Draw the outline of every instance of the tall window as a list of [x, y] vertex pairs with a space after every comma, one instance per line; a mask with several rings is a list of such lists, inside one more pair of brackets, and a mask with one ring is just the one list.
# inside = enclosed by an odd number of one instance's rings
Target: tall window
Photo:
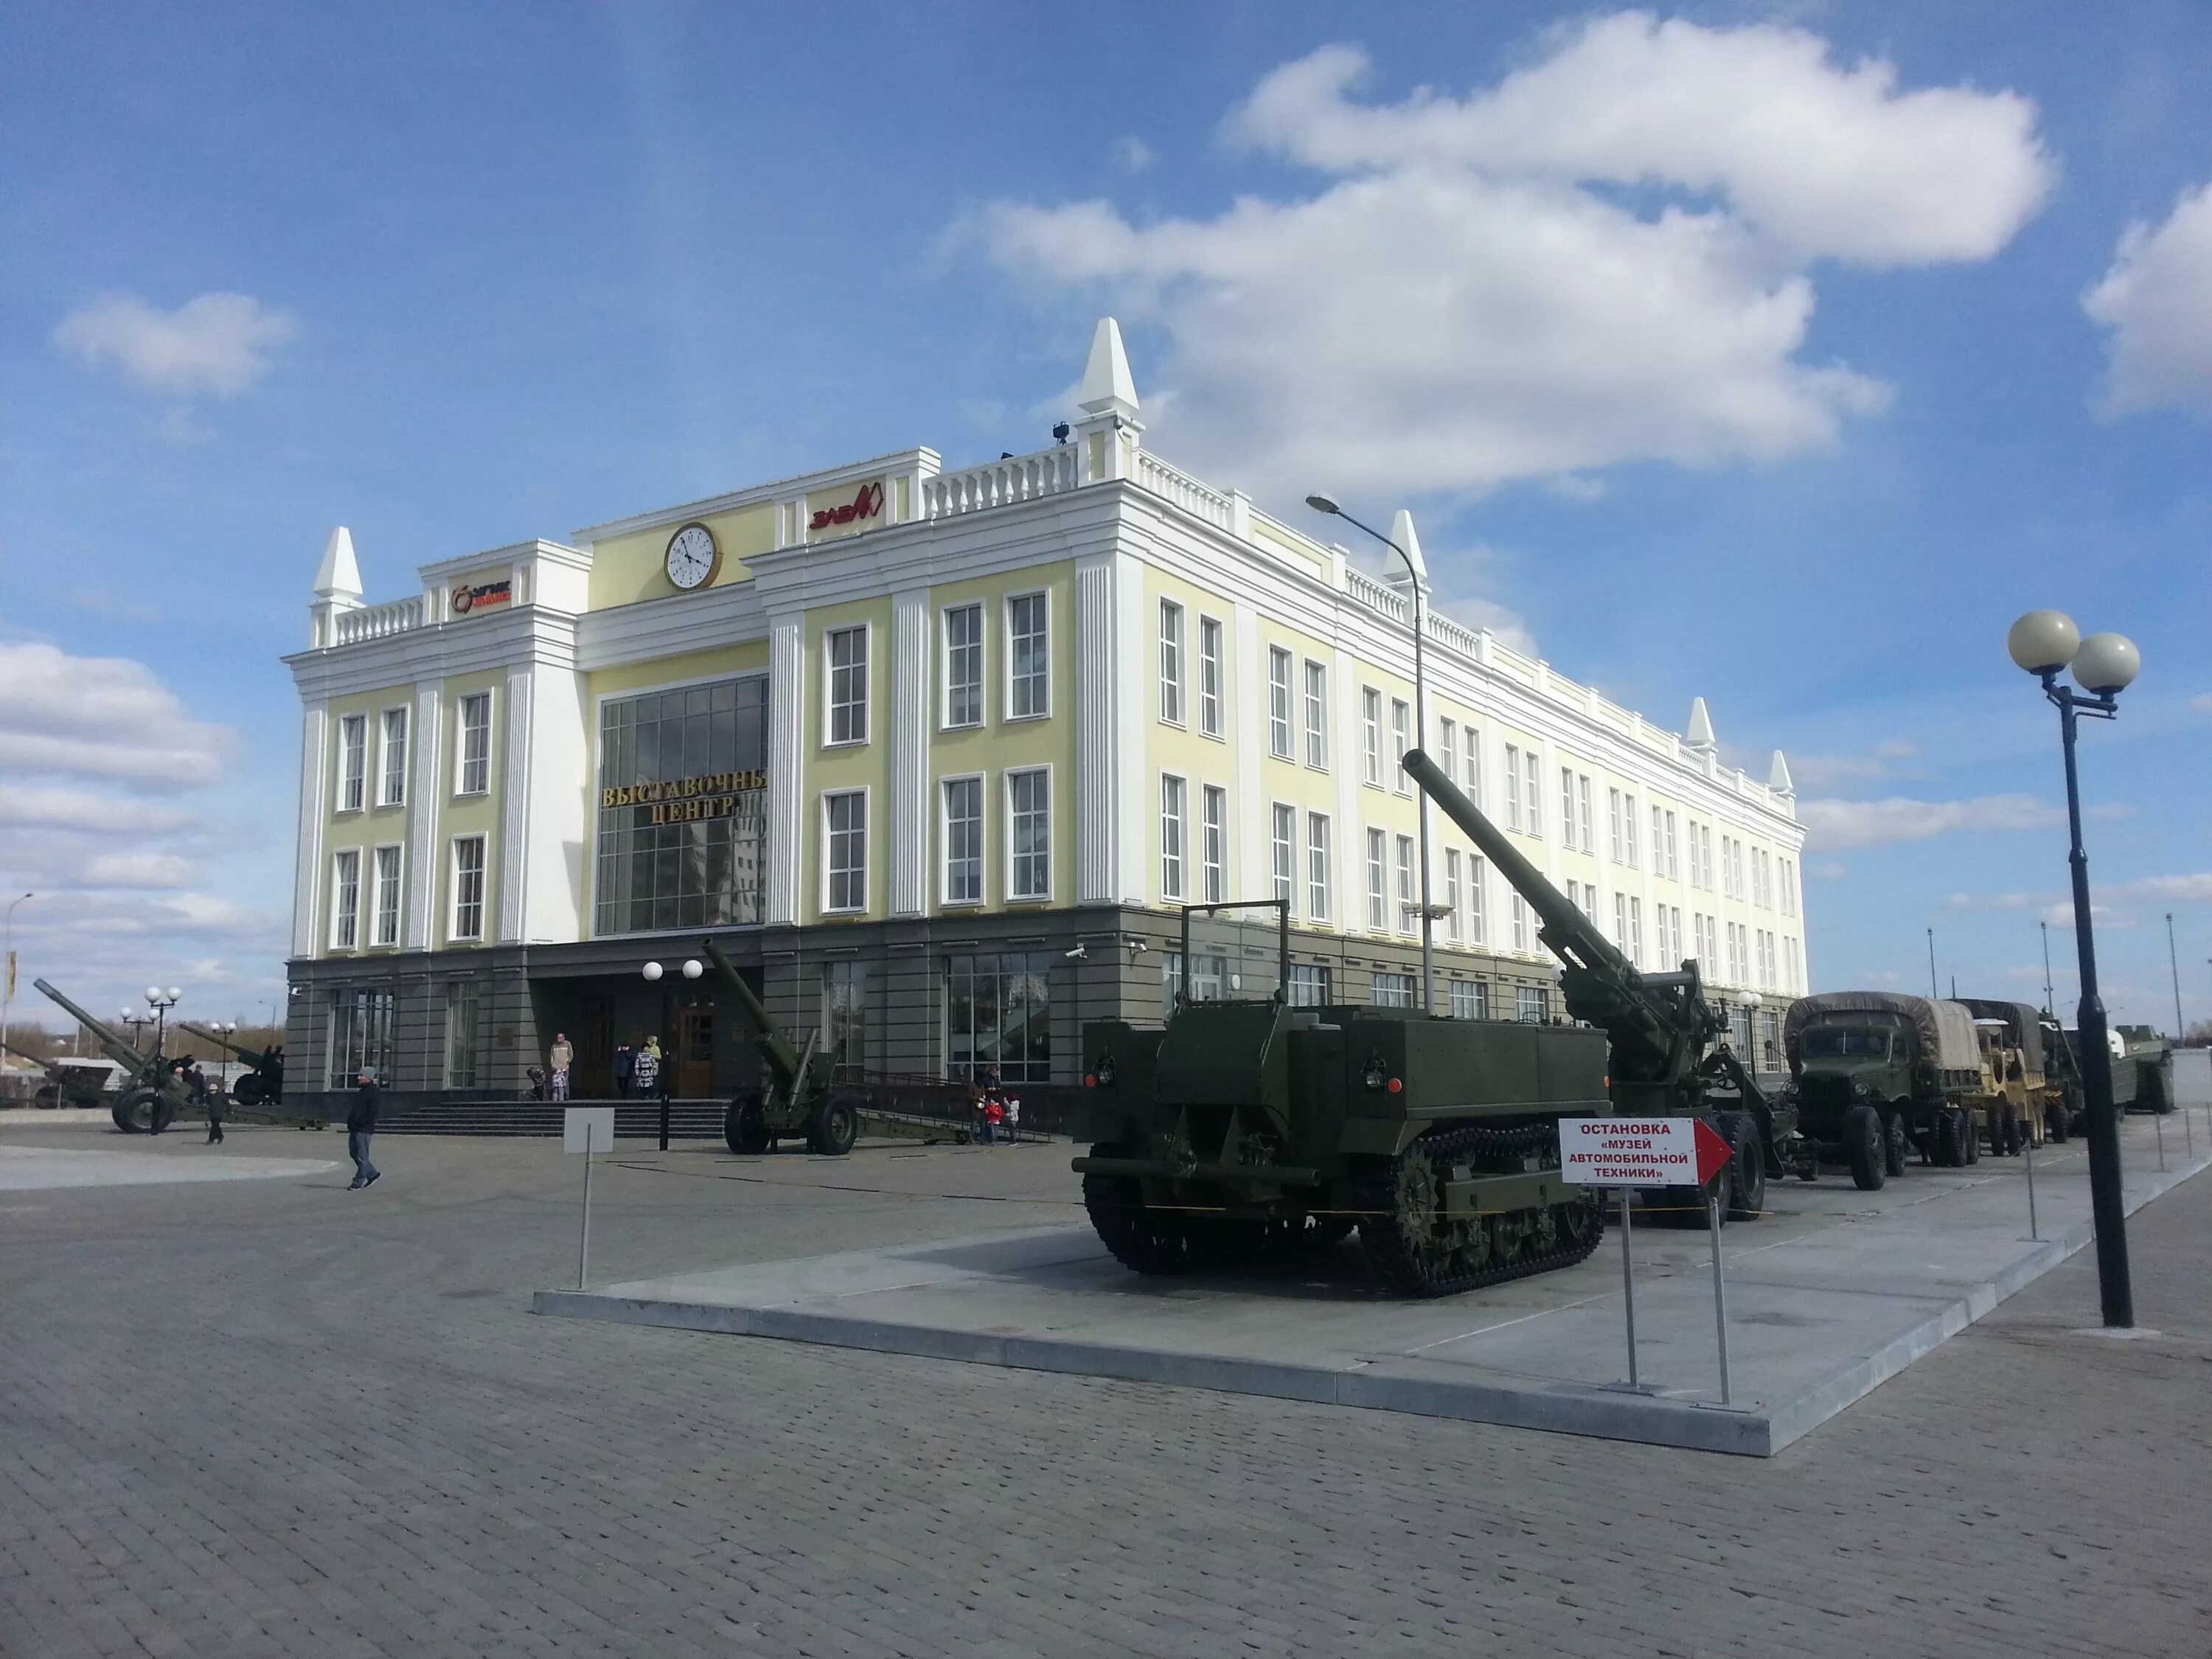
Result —
[[1594, 822], [1591, 779], [1586, 775], [1578, 775], [1577, 787], [1577, 817], [1578, 823], [1580, 848], [1585, 854], [1595, 854]]
[[348, 988], [337, 990], [333, 995], [330, 1048], [331, 1065], [329, 1085], [333, 1091], [350, 1089], [364, 1070], [388, 1081], [391, 1066], [396, 994], [388, 990]]
[[1440, 719], [1437, 751], [1446, 779], [1456, 784], [1459, 780], [1457, 759], [1457, 733], [1455, 722], [1449, 718]]
[[1548, 994], [1543, 987], [1520, 986], [1516, 988], [1516, 1018], [1523, 1023], [1543, 1024], [1548, 1017]]
[[1286, 1002], [1292, 1006], [1324, 1006], [1330, 1001], [1331, 985], [1330, 969], [1325, 964], [1294, 963], [1291, 966], [1289, 983], [1286, 988]]
[[1528, 834], [1539, 838], [1543, 835], [1540, 801], [1540, 761], [1537, 751], [1531, 750], [1523, 754], [1527, 824]]
[[1461, 896], [1461, 854], [1457, 848], [1446, 848], [1444, 854], [1445, 880], [1443, 902], [1448, 913], [1445, 918], [1449, 938], [1455, 944], [1462, 939], [1463, 921]]
[[403, 805], [405, 796], [409, 712], [404, 707], [384, 710], [380, 717], [380, 755], [379, 805], [385, 807]]
[[353, 950], [358, 945], [361, 854], [359, 849], [349, 849], [334, 854], [331, 906], [331, 945], [333, 949]]
[[1331, 916], [1330, 865], [1331, 861], [1330, 819], [1322, 813], [1307, 814], [1308, 914], [1311, 921], [1326, 922]]
[[828, 911], [854, 912], [865, 909], [866, 902], [866, 794], [861, 790], [848, 790], [823, 794], [825, 874], [823, 907]]
[[1401, 835], [1395, 838], [1398, 927], [1402, 933], [1416, 930], [1418, 918], [1418, 906], [1414, 864], [1414, 842], [1413, 837]]
[[464, 696], [459, 700], [457, 722], [458, 733], [455, 793], [460, 796], [488, 793], [490, 738], [491, 693], [481, 692]]
[[1483, 807], [1483, 771], [1481, 760], [1480, 733], [1472, 724], [1462, 726], [1463, 765], [1463, 786], [1467, 793], [1480, 810]]
[[1521, 801], [1521, 752], [1517, 746], [1507, 744], [1504, 748], [1506, 828], [1517, 831], [1522, 828]]
[[821, 1030], [834, 1067], [864, 1070], [868, 1065], [869, 1011], [872, 999], [872, 963], [848, 957], [823, 963]]
[[1563, 767], [1560, 771], [1562, 844], [1571, 848], [1574, 846], [1576, 839], [1576, 814], [1575, 775], [1572, 769]]
[[339, 721], [339, 779], [336, 811], [359, 811], [365, 805], [366, 738], [367, 720], [365, 714], [343, 715]]
[[945, 701], [943, 719], [946, 727], [977, 726], [984, 722], [984, 637], [982, 606], [978, 603], [948, 608], [944, 611]]
[[1779, 860], [1781, 890], [1781, 910], [1786, 915], [1794, 916], [1797, 914], [1796, 897], [1797, 886], [1796, 867], [1793, 860], [1783, 859]]
[[994, 1069], [1005, 1083], [1043, 1082], [1050, 1080], [1049, 953], [1015, 951], [952, 956], [945, 959], [947, 1062], [950, 1075], [974, 1081]]
[[482, 1001], [482, 985], [476, 981], [453, 981], [447, 983], [446, 1013], [446, 1087], [465, 1089], [479, 1087], [479, 1064]]
[[1622, 811], [1622, 792], [1616, 788], [1608, 790], [1608, 838], [1609, 857], [1616, 863], [1626, 862], [1621, 824]]
[[1487, 981], [1455, 980], [1450, 982], [1450, 1010], [1452, 1018], [1470, 1020], [1487, 1020], [1490, 1017]]
[[1271, 862], [1273, 896], [1285, 903], [1295, 915], [1295, 808], [1280, 803], [1273, 805], [1271, 811]]
[[1623, 948], [1632, 961], [1640, 964], [1644, 961], [1640, 897], [1630, 896], [1627, 904], [1627, 931]]
[[1620, 892], [1614, 892], [1613, 902], [1613, 933], [1614, 945], [1626, 953], [1627, 950], [1627, 896]]
[[943, 811], [944, 859], [942, 902], [948, 904], [969, 904], [982, 902], [984, 874], [984, 781], [980, 776], [943, 780], [941, 786]]
[[1178, 725], [1183, 724], [1182, 655], [1183, 652], [1183, 609], [1180, 605], [1163, 599], [1160, 605], [1159, 653], [1159, 697], [1158, 717], [1164, 722]]
[[1304, 713], [1306, 763], [1312, 768], [1325, 769], [1328, 763], [1327, 733], [1327, 668], [1322, 664], [1309, 660], [1304, 665]]
[[1200, 730], [1206, 735], [1219, 737], [1222, 733], [1223, 628], [1219, 620], [1202, 617], [1200, 623], [1199, 649]]
[[1010, 849], [1009, 898], [1016, 900], [1049, 899], [1051, 892], [1050, 772], [1044, 768], [1011, 771], [1007, 775]]
[[452, 902], [452, 939], [458, 940], [481, 940], [483, 932], [485, 857], [485, 838], [482, 834], [459, 837], [453, 842]]
[[1517, 891], [1513, 894], [1510, 902], [1511, 949], [1517, 953], [1527, 953], [1531, 949], [1529, 933], [1528, 908], [1524, 899]]
[[1048, 596], [1041, 592], [1013, 597], [1007, 601], [1008, 698], [1006, 718], [1015, 720], [1045, 716], [1049, 711]]
[[865, 625], [828, 631], [826, 637], [828, 742], [832, 744], [864, 743], [867, 740], [868, 630]]
[[1280, 647], [1271, 647], [1269, 654], [1269, 736], [1271, 754], [1288, 760], [1292, 754], [1291, 654]]
[[1380, 787], [1382, 781], [1381, 693], [1376, 688], [1364, 687], [1362, 690], [1362, 726], [1364, 781], [1368, 784]]
[[1479, 946], [1486, 943], [1486, 896], [1485, 893], [1486, 861], [1480, 856], [1470, 855], [1468, 863], [1468, 907], [1469, 921], [1468, 941]]
[[1370, 828], [1366, 833], [1366, 860], [1368, 925], [1371, 930], [1382, 931], [1387, 927], [1387, 839], [1384, 830]]
[[1414, 1006], [1414, 975], [1407, 973], [1376, 970], [1370, 973], [1370, 1002], [1375, 1006], [1410, 1008]]
[[[1675, 813], [1670, 810], [1665, 811], [1659, 828], [1655, 829], [1655, 835], [1663, 849], [1663, 867], [1666, 877], [1671, 879], [1679, 878], [1679, 866], [1677, 854], [1677, 824]], [[1657, 851], [1654, 857], [1662, 856]]]
[[1394, 699], [1391, 710], [1395, 760], [1393, 787], [1401, 794], [1411, 793], [1411, 779], [1403, 766], [1404, 757], [1412, 746], [1409, 707], [1404, 701]]
[[375, 901], [372, 943], [380, 947], [398, 945], [399, 931], [402, 849], [395, 845], [374, 848]]
[[1184, 853], [1187, 822], [1186, 786], [1184, 779], [1164, 775], [1161, 782], [1161, 892], [1164, 899], [1180, 900], [1184, 896]]
[[1626, 863], [1632, 867], [1640, 863], [1638, 842], [1638, 817], [1636, 799], [1632, 794], [1624, 795], [1623, 828], [1626, 843]]
[[1202, 860], [1204, 899], [1208, 903], [1222, 902], [1225, 898], [1226, 830], [1226, 790], [1208, 785], [1202, 789]]

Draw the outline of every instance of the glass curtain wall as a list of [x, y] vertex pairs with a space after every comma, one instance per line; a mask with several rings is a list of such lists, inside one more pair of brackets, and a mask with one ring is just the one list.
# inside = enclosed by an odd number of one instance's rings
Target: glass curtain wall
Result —
[[598, 935], [758, 923], [760, 917], [765, 795], [768, 690], [764, 675], [606, 701], [601, 705], [594, 927]]
[[994, 1067], [1006, 1083], [1050, 1081], [1050, 951], [1016, 951], [955, 956], [945, 958], [947, 1075], [980, 1081]]

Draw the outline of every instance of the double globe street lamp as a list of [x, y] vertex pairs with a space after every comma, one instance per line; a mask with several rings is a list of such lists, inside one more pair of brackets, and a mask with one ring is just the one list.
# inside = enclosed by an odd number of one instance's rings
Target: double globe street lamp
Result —
[[[2081, 636], [2074, 621], [2063, 612], [2042, 609], [2022, 615], [2008, 631], [2007, 649], [2017, 666], [2038, 678], [2046, 697], [2060, 712], [2070, 842], [2069, 860], [2081, 989], [2077, 1021], [2079, 1067], [2086, 1107], [2089, 1172], [2103, 1324], [2121, 1330], [2135, 1324], [2106, 1013], [2098, 988], [2075, 750], [2079, 718], [2109, 720], [2116, 716], [2118, 695], [2136, 678], [2141, 658], [2133, 642], [2116, 632]], [[2075, 686], [2061, 685], [2057, 676], [2070, 666]]]

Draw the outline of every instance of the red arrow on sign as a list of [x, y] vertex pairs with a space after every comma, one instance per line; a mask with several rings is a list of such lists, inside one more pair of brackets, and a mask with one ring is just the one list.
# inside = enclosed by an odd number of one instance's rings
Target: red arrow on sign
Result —
[[1705, 1185], [1724, 1166], [1734, 1154], [1728, 1142], [1703, 1118], [1695, 1119], [1694, 1139], [1698, 1185]]

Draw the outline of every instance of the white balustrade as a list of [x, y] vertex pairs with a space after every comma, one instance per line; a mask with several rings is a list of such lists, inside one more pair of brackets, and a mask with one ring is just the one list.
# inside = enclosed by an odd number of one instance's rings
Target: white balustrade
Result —
[[1230, 495], [1207, 486], [1146, 451], [1136, 452], [1135, 483], [1215, 526], [1226, 529], [1231, 525], [1232, 507]]
[[953, 473], [939, 475], [922, 481], [922, 516], [930, 519], [953, 516], [1066, 492], [1079, 486], [1077, 453], [1073, 447], [1062, 445], [1023, 456], [1007, 458]]
[[416, 594], [394, 602], [341, 612], [335, 617], [334, 644], [343, 645], [386, 637], [423, 627], [424, 595]]

